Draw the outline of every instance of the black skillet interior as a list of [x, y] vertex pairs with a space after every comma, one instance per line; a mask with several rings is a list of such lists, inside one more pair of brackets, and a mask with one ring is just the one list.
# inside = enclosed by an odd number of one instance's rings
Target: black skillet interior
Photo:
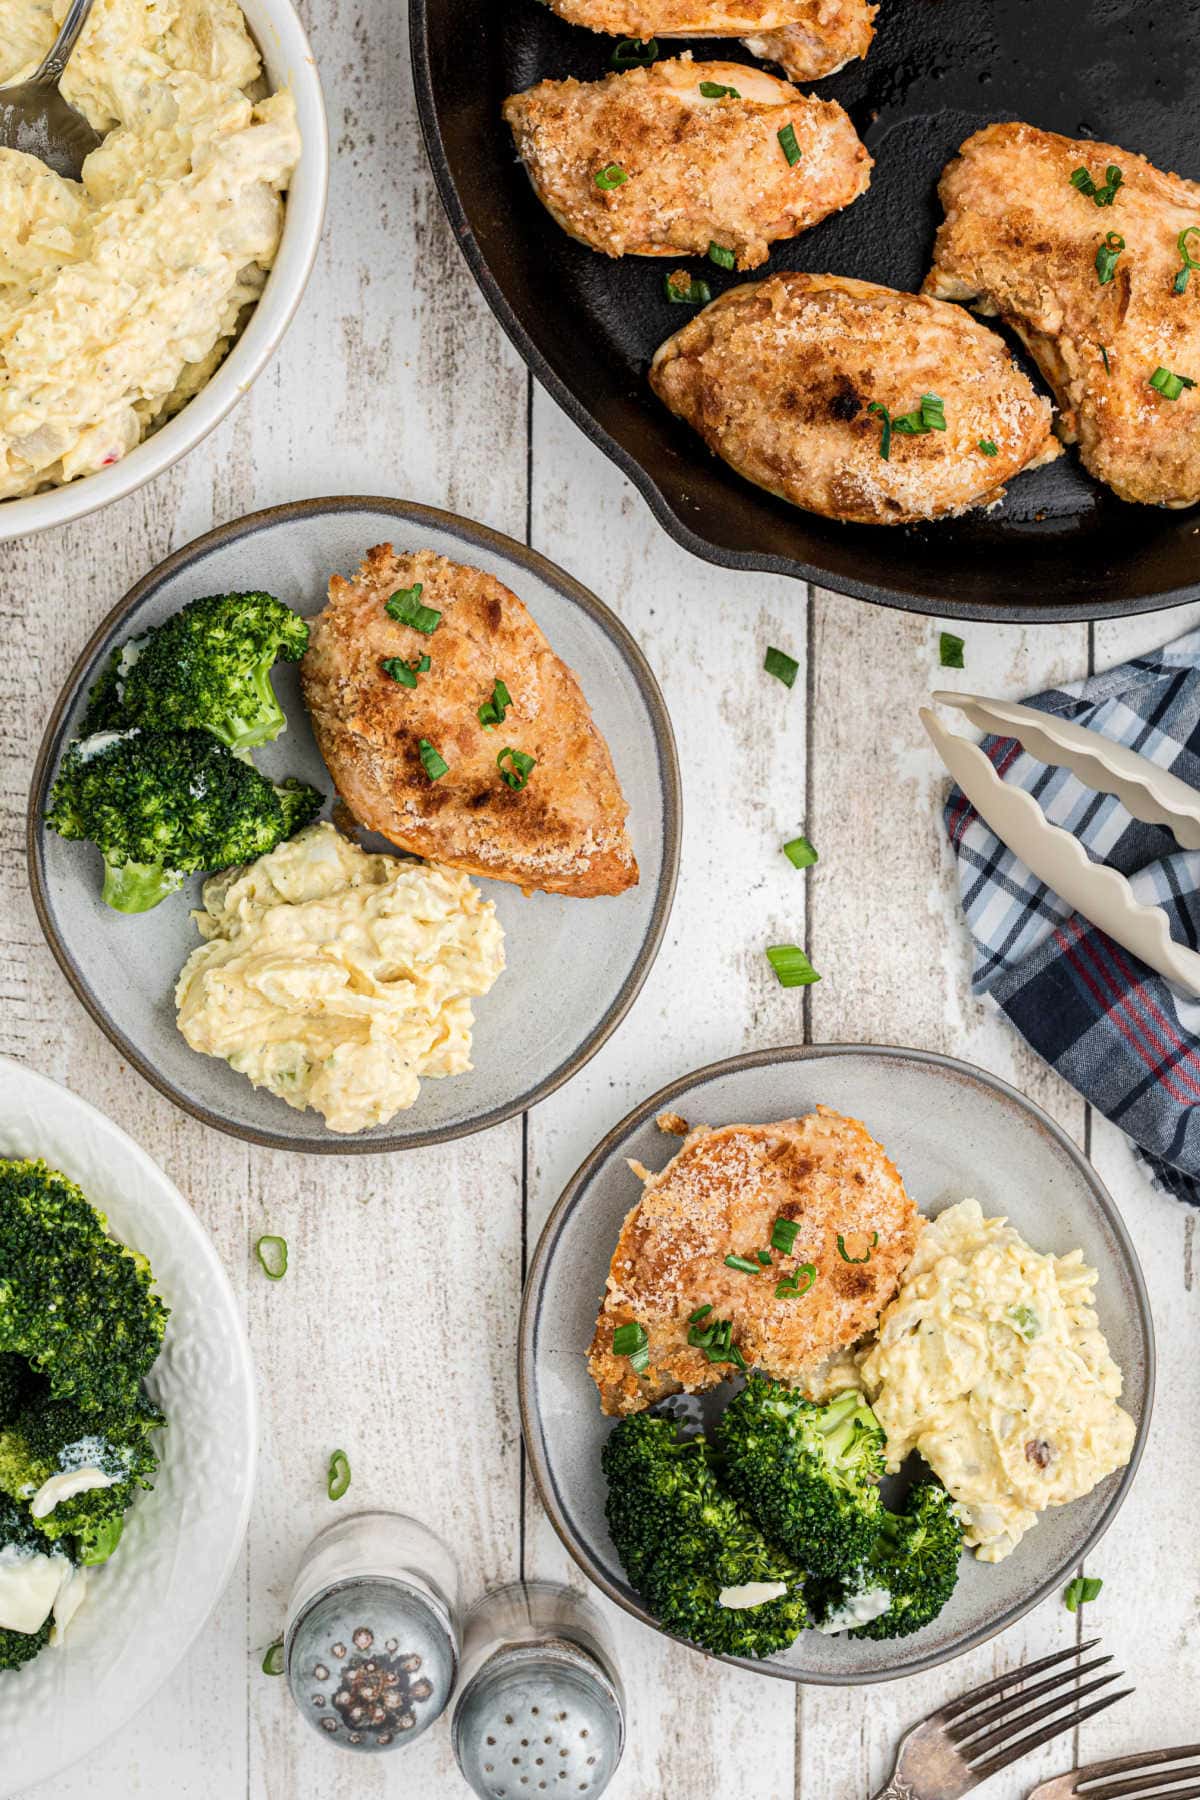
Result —
[[[533, 371], [579, 424], [636, 482], [665, 528], [684, 546], [718, 564], [790, 574], [883, 603], [959, 616], [1038, 621], [1125, 614], [1200, 596], [1200, 512], [1129, 507], [1089, 480], [1072, 451], [1047, 468], [1018, 477], [999, 509], [934, 526], [904, 529], [845, 526], [795, 510], [735, 476], [655, 400], [644, 377], [652, 352], [683, 320], [662, 292], [666, 259], [609, 260], [568, 239], [535, 199], [499, 114], [503, 98], [546, 77], [595, 78], [606, 72], [614, 41], [565, 24], [535, 0], [411, 0], [412, 36], [422, 122], [441, 193], [475, 277]], [[1200, 177], [1200, 113], [1193, 86], [1200, 55], [1200, 0], [883, 0], [871, 54], [816, 87], [846, 107], [877, 163], [869, 192], [851, 208], [774, 251], [768, 267], [838, 272], [912, 290], [923, 279], [938, 218], [936, 179], [963, 139], [988, 121], [1018, 118], [1068, 135], [1109, 140], [1189, 176]], [[753, 62], [736, 41], [663, 45], [663, 52]], [[714, 292], [743, 278], [692, 259]]]

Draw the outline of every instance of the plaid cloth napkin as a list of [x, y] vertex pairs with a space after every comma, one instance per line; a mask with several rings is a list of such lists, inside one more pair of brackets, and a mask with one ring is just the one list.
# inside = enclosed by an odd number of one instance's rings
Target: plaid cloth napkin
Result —
[[[973, 990], [991, 995], [1031, 1046], [1090, 1102], [1128, 1135], [1159, 1185], [1200, 1207], [1200, 1003], [1171, 985], [1070, 909], [1005, 848], [955, 787], [944, 818], [957, 863], [962, 906], [975, 943]], [[1136, 822], [1115, 797], [1096, 795], [1066, 769], [1046, 767], [1010, 738], [988, 737], [983, 744], [999, 775], [1034, 795], [1050, 820], [1079, 836], [1091, 856], [1124, 872], [1140, 902], [1164, 906], [1174, 938], [1200, 949], [1200, 852], [1182, 852], [1169, 830]], [[1092, 728], [1136, 750], [1200, 790], [1200, 630], [1098, 676], [1032, 697], [1027, 704]]]

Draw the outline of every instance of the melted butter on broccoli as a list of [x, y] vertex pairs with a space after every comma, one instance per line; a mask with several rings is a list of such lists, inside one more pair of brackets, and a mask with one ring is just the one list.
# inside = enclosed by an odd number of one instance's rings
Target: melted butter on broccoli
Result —
[[[817, 1627], [830, 1632], [849, 1627], [849, 1635], [856, 1638], [886, 1639], [906, 1636], [932, 1622], [948, 1602], [957, 1582], [962, 1548], [962, 1524], [956, 1505], [944, 1489], [928, 1481], [914, 1484], [898, 1514], [881, 1509], [875, 1541], [860, 1567], [812, 1585], [809, 1598]], [[881, 1608], [878, 1598], [886, 1594], [888, 1604]]]

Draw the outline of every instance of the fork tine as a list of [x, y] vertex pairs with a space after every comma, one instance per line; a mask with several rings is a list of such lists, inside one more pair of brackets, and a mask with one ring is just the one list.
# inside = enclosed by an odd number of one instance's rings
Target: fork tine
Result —
[[[1150, 1800], [1160, 1797], [1164, 1800], [1182, 1800], [1183, 1792], [1172, 1785], [1183, 1780], [1200, 1777], [1200, 1764], [1194, 1763], [1181, 1767], [1146, 1773], [1126, 1781], [1080, 1790], [1076, 1784], [1076, 1795], [1086, 1795], [1086, 1800], [1116, 1800], [1122, 1796], [1146, 1796]], [[1200, 1787], [1194, 1786], [1185, 1791], [1193, 1795], [1200, 1793]]]
[[1129, 1689], [1110, 1694], [1090, 1704], [1007, 1746], [984, 1763], [972, 1766], [971, 1773], [975, 1783], [981, 1782], [1062, 1733], [1075, 1727], [1136, 1691]]
[[[959, 1723], [948, 1728], [947, 1735], [955, 1744], [963, 1745], [965, 1739], [975, 1735], [994, 1720], [1022, 1709], [1036, 1698], [1112, 1662], [1112, 1656], [1105, 1656], [1071, 1669], [1061, 1669], [1034, 1686], [1017, 1690], [1006, 1695], [992, 1705], [977, 1713], [973, 1713]], [[1065, 1694], [1059, 1704], [1065, 1704], [1069, 1696]]]
[[940, 1723], [948, 1722], [1003, 1691], [1070, 1659], [1084, 1654], [1097, 1646], [1101, 1640], [1097, 1638], [1044, 1657], [994, 1678], [944, 1705], [933, 1717]]
[[1050, 1717], [1122, 1676], [1123, 1671], [1113, 1671], [1096, 1681], [1079, 1688], [1064, 1688], [1052, 1698], [1028, 1712], [1013, 1713], [979, 1739], [960, 1745], [960, 1753], [969, 1764], [980, 1754], [1002, 1745], [1017, 1733]]
[[[1123, 1756], [1092, 1763], [1077, 1771], [1076, 1790], [1083, 1793], [1086, 1783], [1100, 1781], [1109, 1776], [1137, 1770], [1144, 1770], [1194, 1757], [1200, 1757], [1200, 1742], [1152, 1751], [1136, 1752]], [[1087, 1792], [1099, 1791], [1088, 1788]]]

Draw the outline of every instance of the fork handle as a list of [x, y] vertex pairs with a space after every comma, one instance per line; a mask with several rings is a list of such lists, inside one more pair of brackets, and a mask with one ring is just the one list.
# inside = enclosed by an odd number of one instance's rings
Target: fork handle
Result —
[[72, 0], [57, 39], [31, 78], [38, 85], [57, 86], [82, 30], [92, 9], [94, 0]]
[[916, 1789], [900, 1775], [899, 1771], [894, 1771], [889, 1780], [878, 1792], [872, 1800], [922, 1800]]

